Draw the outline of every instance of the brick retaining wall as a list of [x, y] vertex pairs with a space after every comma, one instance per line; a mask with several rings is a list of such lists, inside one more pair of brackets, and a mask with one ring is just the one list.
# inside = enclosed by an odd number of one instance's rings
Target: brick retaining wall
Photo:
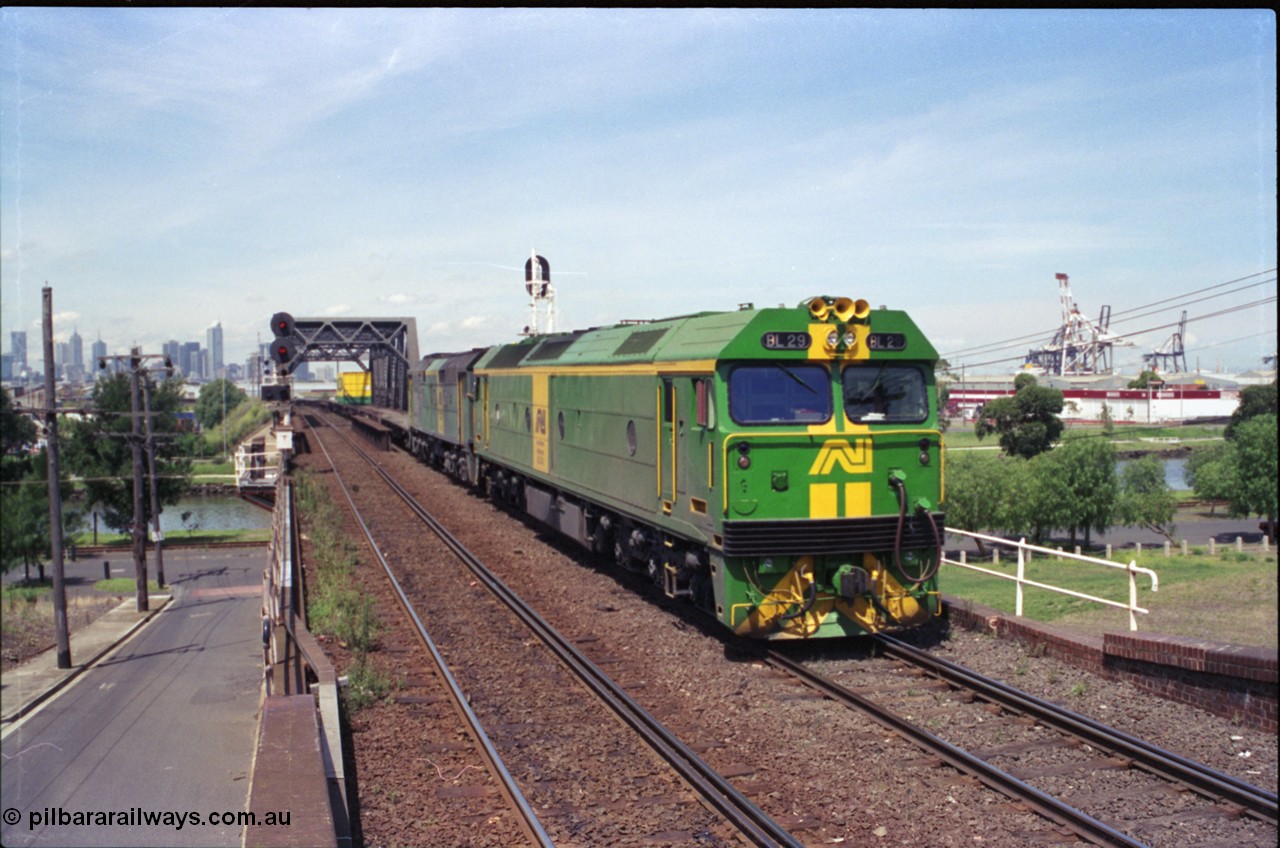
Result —
[[1112, 680], [1126, 681], [1149, 693], [1201, 709], [1271, 733], [1277, 732], [1277, 651], [1198, 638], [1146, 633], [1106, 633], [1102, 638], [1076, 634], [976, 604], [944, 597], [946, 615], [952, 624], [968, 629], [991, 632], [1002, 638], [1012, 638], [1040, 649], [1043, 653]]

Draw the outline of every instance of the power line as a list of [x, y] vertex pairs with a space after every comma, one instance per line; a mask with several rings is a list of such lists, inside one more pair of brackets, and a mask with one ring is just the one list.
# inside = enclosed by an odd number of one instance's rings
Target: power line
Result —
[[[1186, 319], [1188, 323], [1218, 317], [1258, 306], [1276, 302], [1277, 297], [1273, 296], [1261, 300], [1239, 305], [1212, 313]], [[974, 368], [989, 365], [1024, 360], [1023, 354], [1011, 357], [1007, 357], [975, 363], [967, 362], [963, 364], [965, 368]], [[1133, 331], [1133, 334], [1144, 333], [1178, 326], [1180, 322], [1169, 323]]]
[[1250, 284], [1236, 289], [1185, 302], [1164, 307], [1140, 314], [1127, 317], [1115, 322], [1113, 314], [1113, 323], [1120, 323], [1148, 316], [1172, 309], [1176, 309], [1215, 298], [1239, 292], [1251, 288], [1276, 282], [1276, 277]]
[[[1115, 321], [1114, 316], [1145, 308], [1145, 306], [1136, 307], [1117, 313], [1113, 313], [1113, 323], [1120, 323], [1178, 308], [1245, 290], [1251, 288], [1276, 282], [1276, 277], [1248, 284], [1239, 288], [1184, 303], [1173, 303], [1173, 302], [1197, 293], [1230, 284], [1221, 284], [1174, 297], [1166, 301], [1160, 301], [1156, 303], [1168, 303], [1169, 305], [1138, 315], [1134, 315]], [[991, 343], [957, 351], [943, 356], [948, 359], [962, 353], [992, 353], [996, 351], [1018, 346], [1050, 336], [1057, 332], [1056, 327], [1054, 330], [1026, 335], [1004, 341]], [[1120, 335], [1133, 335], [1147, 331], [1140, 330]]]
[[[1112, 313], [1112, 317], [1164, 304], [1164, 309], [1180, 308], [1183, 304], [1174, 303], [1185, 298], [1239, 283], [1268, 274], [1272, 274], [1278, 269], [1272, 268], [1253, 274], [1198, 289]], [[943, 357], [949, 359], [964, 354], [988, 353], [1027, 342], [1053, 336], [1059, 328], [1055, 327], [1050, 329], [944, 353]], [[1275, 276], [1270, 279], [1255, 282], [1232, 291], [1238, 291], [1276, 281]], [[1222, 292], [1213, 297], [1224, 296], [1233, 292]], [[1131, 316], [1128, 320], [1142, 316]]]

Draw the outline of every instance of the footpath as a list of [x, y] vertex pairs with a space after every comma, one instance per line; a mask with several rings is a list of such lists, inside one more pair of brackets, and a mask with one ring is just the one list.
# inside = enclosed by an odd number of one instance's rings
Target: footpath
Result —
[[[2, 845], [119, 846], [237, 846], [241, 845], [262, 689], [261, 583], [266, 547], [166, 551], [167, 593], [149, 596], [149, 612], [138, 612], [132, 599], [71, 636], [72, 669], [58, 669], [52, 649], [0, 675], [0, 745], [5, 766], [0, 774], [0, 804], [3, 808]], [[80, 565], [101, 574], [101, 562]]]

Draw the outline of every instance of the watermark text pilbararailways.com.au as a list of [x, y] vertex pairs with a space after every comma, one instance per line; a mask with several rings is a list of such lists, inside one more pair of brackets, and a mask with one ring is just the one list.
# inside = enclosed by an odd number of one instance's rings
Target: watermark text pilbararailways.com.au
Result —
[[257, 813], [250, 811], [158, 811], [135, 807], [119, 810], [97, 811], [67, 809], [60, 807], [49, 807], [29, 811], [25, 814], [11, 806], [3, 811], [3, 823], [11, 828], [25, 821], [28, 831], [44, 827], [114, 826], [123, 827], [164, 827], [179, 831], [186, 827], [216, 826], [251, 827], [288, 827], [291, 823], [291, 813], [287, 811], [272, 811]]

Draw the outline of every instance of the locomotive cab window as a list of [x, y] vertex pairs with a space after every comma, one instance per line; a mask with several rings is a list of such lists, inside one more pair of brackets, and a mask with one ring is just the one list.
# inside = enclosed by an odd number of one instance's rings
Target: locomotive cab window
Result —
[[929, 416], [928, 391], [923, 372], [917, 366], [883, 364], [851, 366], [844, 369], [842, 376], [842, 392], [847, 416], [852, 421], [862, 423], [886, 422], [901, 423], [922, 423]]
[[728, 387], [730, 416], [737, 424], [813, 424], [830, 420], [833, 406], [829, 373], [823, 365], [780, 363], [740, 366], [730, 371]]
[[710, 380], [704, 379], [693, 380], [695, 399], [695, 418], [697, 426], [708, 428], [712, 427], [714, 422], [713, 411], [713, 405], [712, 384]]

